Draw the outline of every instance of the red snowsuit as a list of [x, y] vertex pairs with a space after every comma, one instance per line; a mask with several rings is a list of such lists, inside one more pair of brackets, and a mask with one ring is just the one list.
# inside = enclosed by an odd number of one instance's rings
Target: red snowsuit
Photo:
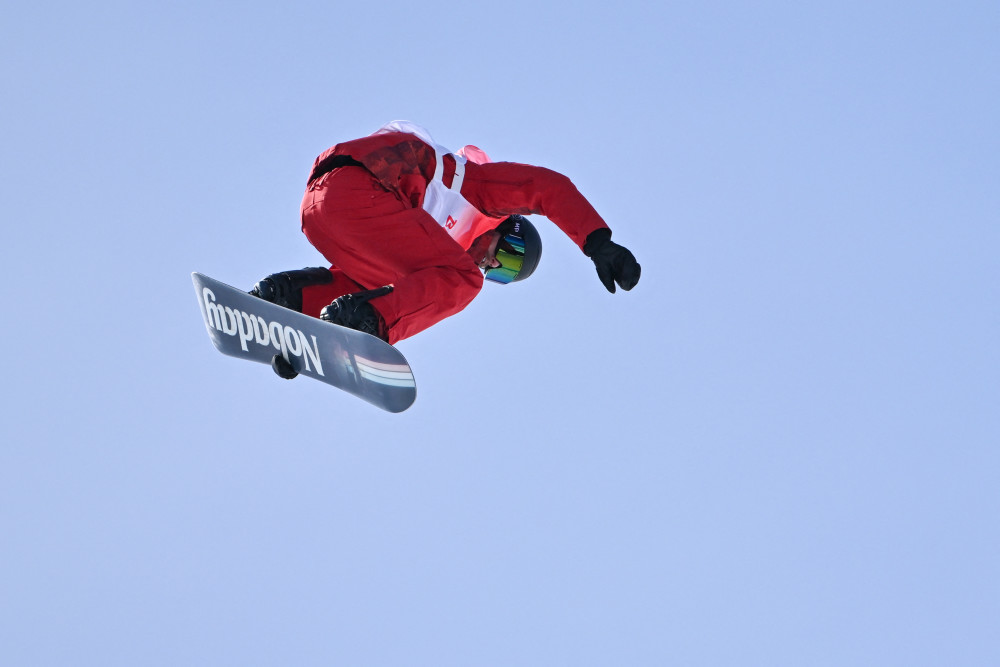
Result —
[[[302, 230], [310, 242], [332, 263], [333, 283], [303, 289], [303, 312], [313, 316], [340, 295], [392, 284], [395, 291], [370, 301], [387, 324], [390, 344], [409, 337], [462, 310], [479, 293], [484, 280], [475, 260], [466, 252], [475, 237], [455, 239], [427, 212], [421, 208], [426, 188], [434, 174], [437, 158], [433, 147], [411, 133], [389, 132], [339, 144], [317, 157], [301, 207]], [[477, 210], [497, 220], [483, 217], [476, 235], [491, 229], [509, 214], [539, 214], [548, 217], [582, 249], [589, 233], [608, 226], [567, 177], [545, 168], [506, 162], [480, 164], [468, 161], [460, 193]], [[317, 176], [316, 167], [329, 155], [349, 156], [364, 166], [343, 166]], [[451, 187], [456, 167], [453, 154], [444, 155], [444, 185]]]

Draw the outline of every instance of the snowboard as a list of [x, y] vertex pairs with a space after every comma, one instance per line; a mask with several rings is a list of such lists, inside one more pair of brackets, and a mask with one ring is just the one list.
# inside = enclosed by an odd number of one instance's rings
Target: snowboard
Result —
[[301, 376], [315, 379], [345, 391], [389, 412], [398, 413], [410, 408], [416, 397], [415, 380], [406, 359], [397, 349], [375, 336], [320, 320], [266, 301], [194, 271], [192, 278], [206, 327], [215, 348], [224, 354], [269, 365], [275, 355], [282, 355]]

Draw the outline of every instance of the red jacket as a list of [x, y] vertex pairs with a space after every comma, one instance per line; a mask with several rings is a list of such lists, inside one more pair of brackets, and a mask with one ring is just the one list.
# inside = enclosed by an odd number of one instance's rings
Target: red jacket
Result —
[[[545, 168], [512, 162], [493, 162], [479, 165], [469, 160], [460, 193], [476, 208], [488, 216], [502, 218], [512, 214], [545, 216], [566, 233], [581, 250], [588, 234], [607, 225], [591, 204], [566, 176]], [[315, 164], [331, 154], [349, 156], [362, 163], [386, 189], [396, 193], [414, 208], [420, 207], [427, 184], [434, 174], [436, 159], [434, 149], [415, 135], [399, 132], [373, 135], [339, 144], [320, 155]], [[450, 154], [445, 156], [444, 183], [449, 186], [455, 170], [455, 160]], [[460, 243], [466, 250], [472, 243], [474, 236]]]

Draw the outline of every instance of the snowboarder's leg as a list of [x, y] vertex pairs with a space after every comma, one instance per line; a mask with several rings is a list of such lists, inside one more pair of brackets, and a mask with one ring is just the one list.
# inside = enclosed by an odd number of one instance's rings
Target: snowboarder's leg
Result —
[[379, 186], [367, 172], [354, 168], [346, 168], [333, 173], [321, 190], [307, 192], [302, 211], [302, 229], [309, 240], [336, 267], [366, 290], [393, 284], [393, 291], [370, 302], [386, 322], [390, 344], [406, 338], [463, 309], [479, 292], [483, 283], [482, 274], [472, 258], [422, 209], [410, 207]]

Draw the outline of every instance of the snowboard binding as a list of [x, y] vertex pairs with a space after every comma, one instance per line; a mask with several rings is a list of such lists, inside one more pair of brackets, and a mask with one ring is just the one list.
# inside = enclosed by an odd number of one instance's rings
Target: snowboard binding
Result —
[[304, 287], [332, 283], [333, 277], [329, 270], [321, 267], [315, 267], [288, 271], [272, 274], [262, 279], [250, 290], [249, 294], [297, 312], [302, 312], [302, 291]]

